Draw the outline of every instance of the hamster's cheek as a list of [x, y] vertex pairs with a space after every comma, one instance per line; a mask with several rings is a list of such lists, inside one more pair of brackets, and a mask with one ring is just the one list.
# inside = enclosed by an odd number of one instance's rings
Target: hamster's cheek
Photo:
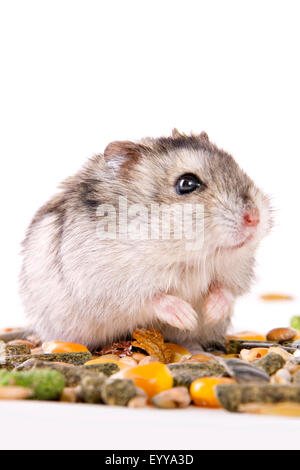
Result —
[[270, 202], [269, 198], [261, 191], [257, 189], [253, 189], [252, 198], [257, 207], [259, 211], [260, 217], [260, 223], [258, 224], [255, 236], [255, 241], [259, 241], [267, 235], [273, 226], [272, 208]]

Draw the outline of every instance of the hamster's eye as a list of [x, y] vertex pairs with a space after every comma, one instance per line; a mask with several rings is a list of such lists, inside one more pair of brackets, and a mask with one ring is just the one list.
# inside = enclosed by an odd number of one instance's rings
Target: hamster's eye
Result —
[[177, 179], [175, 186], [176, 192], [180, 195], [182, 195], [190, 193], [199, 188], [204, 189], [205, 185], [201, 182], [197, 176], [191, 173], [187, 173], [182, 175]]

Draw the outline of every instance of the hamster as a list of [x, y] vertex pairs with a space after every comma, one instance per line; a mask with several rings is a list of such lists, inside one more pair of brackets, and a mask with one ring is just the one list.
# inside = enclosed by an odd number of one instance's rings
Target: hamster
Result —
[[[155, 328], [163, 334], [165, 339], [186, 346], [193, 352], [223, 341], [233, 313], [235, 299], [248, 291], [254, 276], [255, 250], [271, 226], [271, 212], [268, 198], [241, 169], [231, 155], [220, 149], [210, 141], [206, 133], [186, 135], [175, 130], [170, 137], [146, 138], [138, 142], [120, 141], [110, 143], [102, 154], [94, 156], [73, 176], [66, 179], [61, 185], [61, 191], [37, 211], [28, 229], [23, 245], [23, 262], [20, 278], [20, 293], [29, 325], [45, 340], [64, 340], [84, 344], [92, 350], [130, 336], [136, 328]], [[179, 212], [192, 207], [200, 208], [200, 215], [193, 212], [189, 227], [200, 226], [197, 233], [178, 235], [174, 228], [177, 222], [184, 218]], [[162, 207], [177, 207], [168, 236], [160, 230], [164, 213], [160, 211]], [[158, 209], [158, 217], [150, 219], [149, 212], [153, 207]]]

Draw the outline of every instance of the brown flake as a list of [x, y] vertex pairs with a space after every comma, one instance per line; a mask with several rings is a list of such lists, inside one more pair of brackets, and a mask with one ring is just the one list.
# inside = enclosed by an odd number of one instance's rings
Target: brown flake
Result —
[[164, 363], [168, 363], [172, 362], [173, 356], [173, 351], [169, 348], [167, 343], [164, 343], [164, 339], [162, 335], [157, 330], [153, 329], [136, 329], [133, 334], [134, 341], [131, 342], [132, 346], [134, 346], [143, 349], [151, 356], [156, 356], [160, 361]]
[[132, 345], [130, 341], [119, 341], [121, 342], [116, 342], [111, 345], [106, 347], [99, 351], [95, 351], [96, 354], [105, 355], [109, 354], [113, 354], [119, 356], [119, 357], [130, 356], [132, 355]]

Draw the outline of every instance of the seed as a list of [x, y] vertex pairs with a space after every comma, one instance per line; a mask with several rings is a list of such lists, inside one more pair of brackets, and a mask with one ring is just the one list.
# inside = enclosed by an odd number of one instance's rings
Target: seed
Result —
[[[226, 352], [231, 354], [235, 354], [239, 353], [242, 349], [251, 349], [259, 347], [260, 348], [269, 348], [273, 346], [278, 346], [278, 343], [274, 341], [254, 341], [234, 340], [230, 340], [226, 345]], [[297, 347], [293, 345], [289, 346], [281, 345], [282, 348], [289, 352], [293, 352], [296, 351]]]
[[190, 395], [186, 387], [174, 387], [164, 391], [152, 397], [151, 402], [154, 405], [159, 408], [184, 408], [188, 407], [191, 401]]
[[226, 352], [229, 354], [238, 354], [243, 349], [263, 348], [267, 348], [271, 346], [276, 345], [277, 344], [273, 342], [263, 341], [259, 341], [239, 339], [231, 339], [226, 345]]
[[235, 382], [233, 378], [207, 377], [203, 377], [192, 382], [190, 389], [190, 393], [193, 401], [197, 406], [208, 407], [214, 407], [219, 408], [220, 406], [215, 394], [215, 386], [219, 384], [230, 384]]
[[246, 362], [239, 359], [230, 359], [225, 361], [225, 366], [230, 376], [234, 378], [237, 383], [242, 383], [249, 382], [254, 383], [265, 382], [269, 382], [270, 378], [268, 374], [262, 369], [257, 367], [252, 364]]
[[244, 361], [250, 362], [250, 363], [256, 359], [260, 358], [264, 356], [269, 352], [269, 348], [254, 348], [250, 349], [242, 349], [240, 352], [240, 358]]
[[268, 332], [266, 336], [268, 341], [275, 341], [279, 342], [293, 340], [293, 338], [297, 335], [297, 331], [295, 329], [291, 328], [274, 328]]

